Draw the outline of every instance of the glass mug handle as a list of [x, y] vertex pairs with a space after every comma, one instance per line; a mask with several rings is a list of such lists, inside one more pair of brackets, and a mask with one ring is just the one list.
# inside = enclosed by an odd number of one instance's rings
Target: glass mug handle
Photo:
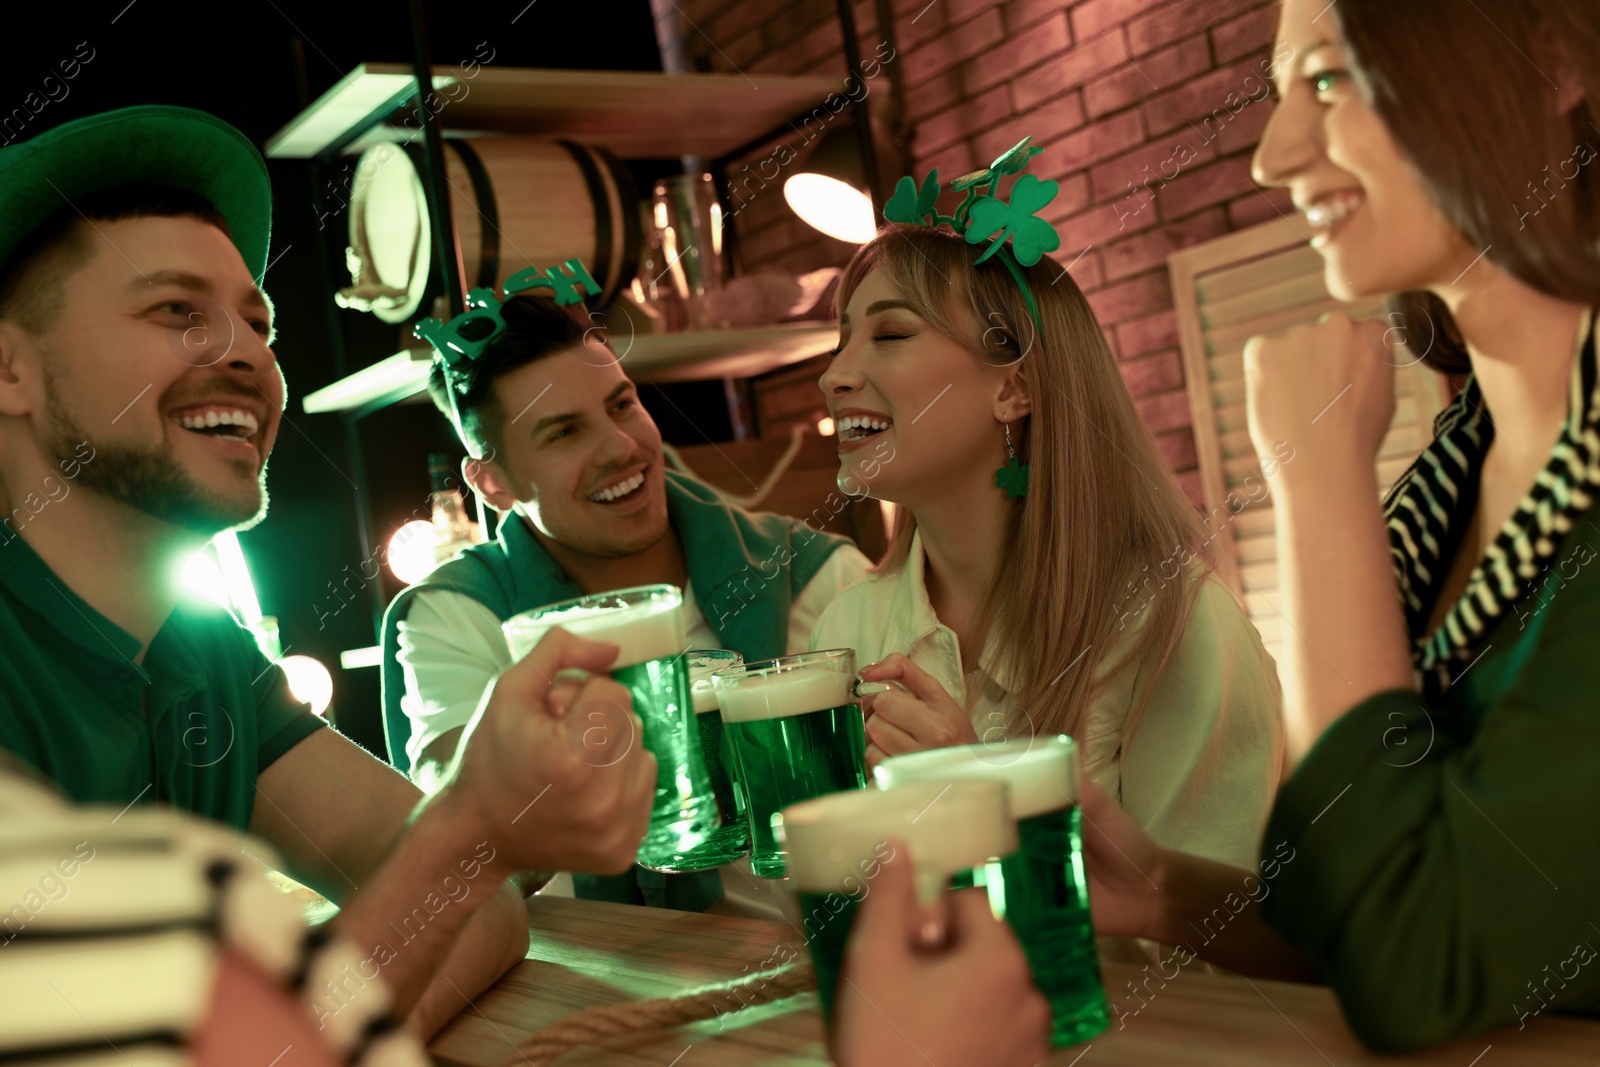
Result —
[[909, 692], [908, 688], [898, 681], [892, 680], [885, 682], [873, 682], [865, 681], [858, 676], [852, 680], [851, 695], [858, 700], [863, 696], [875, 695], [891, 691]]

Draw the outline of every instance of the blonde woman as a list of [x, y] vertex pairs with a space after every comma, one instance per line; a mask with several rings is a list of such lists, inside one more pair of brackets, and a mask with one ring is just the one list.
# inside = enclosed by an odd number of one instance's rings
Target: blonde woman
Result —
[[907, 689], [865, 698], [869, 764], [909, 751], [1010, 737], [1067, 733], [1079, 740], [1086, 772], [1159, 842], [1238, 865], [1253, 862], [1285, 753], [1276, 667], [1231, 591], [1212, 573], [1207, 549], [1219, 523], [1201, 524], [1140, 422], [1087, 301], [1064, 270], [1047, 256], [1027, 267], [990, 259], [957, 234], [925, 225], [887, 225], [854, 256], [840, 283], [840, 344], [820, 383], [839, 429], [840, 484], [901, 505], [893, 544], [874, 574], [848, 589], [824, 611], [812, 633], [812, 648], [854, 647], [870, 680], [897, 679]]

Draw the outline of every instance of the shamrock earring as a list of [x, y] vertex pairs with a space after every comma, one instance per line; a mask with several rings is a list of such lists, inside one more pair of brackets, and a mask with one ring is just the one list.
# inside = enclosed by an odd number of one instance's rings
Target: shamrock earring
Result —
[[1010, 434], [1009, 422], [1005, 422], [1006, 444], [1009, 458], [1005, 466], [996, 471], [996, 485], [1004, 490], [1013, 499], [1027, 496], [1029, 486], [1029, 464], [1019, 464]]

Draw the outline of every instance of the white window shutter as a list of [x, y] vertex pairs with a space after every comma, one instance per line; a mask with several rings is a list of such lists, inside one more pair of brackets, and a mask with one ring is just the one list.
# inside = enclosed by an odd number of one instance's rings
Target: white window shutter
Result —
[[[1383, 318], [1387, 302], [1381, 298], [1350, 305], [1333, 300], [1323, 282], [1323, 259], [1308, 245], [1304, 226], [1288, 217], [1185, 248], [1168, 258], [1207, 521], [1220, 575], [1238, 594], [1282, 671], [1274, 512], [1270, 492], [1272, 480], [1264, 478], [1248, 436], [1242, 350], [1251, 335], [1279, 332], [1298, 322], [1314, 321], [1327, 311], [1344, 310], [1359, 318]], [[1381, 492], [1386, 492], [1432, 438], [1432, 422], [1450, 395], [1446, 378], [1418, 362], [1401, 368], [1396, 375], [1397, 410], [1376, 465]]]

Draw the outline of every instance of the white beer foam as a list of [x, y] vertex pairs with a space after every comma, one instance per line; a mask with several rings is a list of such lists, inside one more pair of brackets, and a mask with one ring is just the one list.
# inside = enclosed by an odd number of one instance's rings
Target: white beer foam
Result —
[[873, 773], [879, 786], [894, 787], [916, 782], [941, 785], [960, 780], [993, 780], [1009, 786], [1011, 810], [1018, 820], [1062, 809], [1078, 801], [1077, 758], [1074, 741], [1065, 735], [1012, 740], [998, 744], [980, 743], [926, 751], [891, 757], [879, 764]]
[[852, 676], [826, 666], [802, 667], [772, 673], [740, 676], [736, 685], [718, 687], [717, 694], [725, 722], [754, 721], [799, 715], [855, 703], [851, 693]]
[[919, 900], [936, 900], [953, 874], [1010, 854], [1017, 846], [1016, 828], [1002, 783], [965, 781], [942, 785], [914, 784], [885, 789], [873, 787], [828, 795], [787, 807], [774, 822], [784, 849], [785, 871], [797, 890], [809, 892], [858, 892], [876, 872], [875, 863], [890, 855], [878, 843], [893, 837], [908, 846], [915, 869]]
[[714, 671], [742, 664], [742, 659], [729, 655], [716, 656], [708, 655], [703, 650], [694, 650], [688, 653], [688, 664], [692, 699], [696, 714], [719, 710], [719, 703], [711, 676]]
[[683, 653], [687, 643], [680, 602], [666, 596], [623, 607], [580, 606], [544, 615], [535, 620], [531, 611], [506, 620], [502, 627], [515, 657], [520, 658], [533, 648], [551, 627], [558, 625], [576, 635], [616, 643], [622, 647], [611, 669], [616, 670], [650, 660], [675, 657]]

